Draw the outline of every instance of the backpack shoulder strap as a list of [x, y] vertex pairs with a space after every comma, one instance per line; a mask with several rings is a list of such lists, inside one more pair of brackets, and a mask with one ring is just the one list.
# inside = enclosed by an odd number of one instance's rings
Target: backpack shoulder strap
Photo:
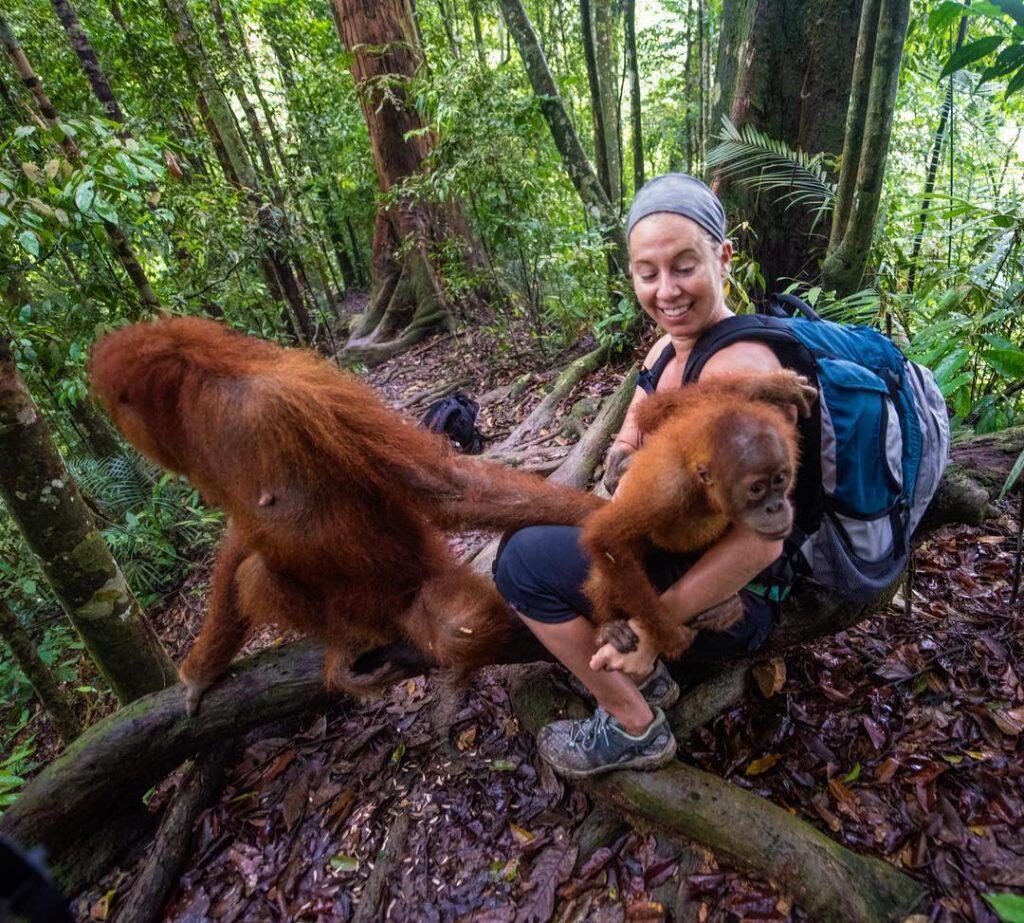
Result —
[[[737, 342], [744, 341], [762, 342], [771, 347], [779, 355], [780, 361], [785, 367], [794, 367], [793, 357], [784, 354], [794, 350], [801, 351], [805, 349], [789, 329], [785, 319], [758, 314], [754, 315], [736, 315], [720, 321], [700, 336], [688, 356], [682, 379], [683, 383], [690, 383], [697, 380], [707, 362], [715, 353]], [[808, 354], [805, 361], [811, 361]], [[796, 370], [803, 372], [802, 367]]]
[[675, 357], [675, 348], [671, 343], [667, 343], [650, 369], [642, 368], [638, 376], [637, 384], [649, 395], [655, 392], [660, 378], [668, 364]]

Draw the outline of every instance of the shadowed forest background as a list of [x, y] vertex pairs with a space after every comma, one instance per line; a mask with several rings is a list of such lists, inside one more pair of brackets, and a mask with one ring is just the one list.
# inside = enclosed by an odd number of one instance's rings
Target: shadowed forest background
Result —
[[[89, 727], [175, 679], [173, 668], [195, 635], [222, 520], [184, 481], [159, 472], [123, 445], [86, 389], [88, 347], [103, 331], [164, 312], [204, 315], [266, 339], [313, 349], [366, 378], [397, 409], [417, 419], [434, 399], [465, 389], [479, 400], [489, 456], [585, 488], [631, 395], [633, 366], [654, 340], [627, 280], [623, 215], [643, 180], [672, 169], [701, 175], [722, 195], [737, 252], [727, 290], [734, 310], [749, 310], [773, 291], [795, 292], [827, 318], [876, 326], [937, 376], [953, 421], [957, 475], [981, 485], [925, 544], [894, 603], [865, 622], [846, 614], [817, 640], [725, 677], [677, 733], [684, 761], [787, 809], [798, 858], [803, 828], [900, 871], [890, 894], [916, 894], [918, 919], [1024, 920], [1024, 707], [1021, 582], [1024, 356], [1024, 3], [875, 0], [6, 0], [0, 6], [0, 605], [0, 800], [12, 833], [20, 792]], [[519, 681], [486, 672], [455, 705], [420, 678], [375, 704], [326, 701], [303, 654], [283, 653], [292, 700], [260, 686], [266, 718], [239, 729], [234, 713], [175, 759], [107, 746], [150, 781], [97, 825], [84, 805], [61, 817], [54, 864], [82, 919], [400, 919], [529, 920], [886, 919], [882, 884], [855, 910], [813, 900], [814, 881], [709, 830], [715, 823], [640, 816], [635, 791], [567, 787], [537, 761]], [[137, 864], [155, 825], [182, 805], [175, 872], [160, 884]], [[465, 556], [486, 555], [488, 535], [458, 537]], [[60, 549], [73, 533], [91, 550], [75, 560]], [[607, 806], [630, 798], [632, 828]], [[32, 430], [15, 450], [13, 421]], [[266, 633], [251, 648], [288, 640]], [[203, 750], [182, 774], [166, 773]]]

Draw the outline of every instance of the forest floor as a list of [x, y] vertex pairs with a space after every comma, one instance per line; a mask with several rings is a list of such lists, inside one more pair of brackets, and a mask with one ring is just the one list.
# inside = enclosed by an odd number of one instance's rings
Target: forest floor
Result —
[[[497, 669], [478, 675], [443, 739], [437, 732], [438, 688], [421, 678], [400, 684], [384, 700], [362, 704], [342, 699], [330, 711], [250, 745], [231, 766], [221, 799], [203, 816], [198, 841], [166, 913], [174, 921], [348, 920], [361, 900], [375, 864], [387, 864], [386, 919], [476, 921], [807, 920], [807, 915], [771, 885], [719, 867], [711, 853], [611, 826], [599, 848], [580, 857], [577, 836], [599, 816], [582, 788], [565, 785], [538, 759], [531, 736], [519, 728]], [[925, 884], [931, 895], [920, 919], [996, 921], [982, 894], [1024, 891], [1024, 610], [1008, 606], [1016, 522], [1006, 511], [981, 529], [958, 528], [940, 533], [919, 550], [909, 617], [900, 599], [889, 611], [827, 640], [788, 653], [770, 697], [752, 687], [745, 701], [679, 745], [681, 758], [786, 807], [855, 851], [883, 857]], [[513, 399], [509, 386], [522, 371], [475, 335], [437, 338], [372, 373], [368, 379], [393, 404], [415, 417], [441, 381], [485, 399], [479, 424], [489, 439], [498, 442], [534, 400], [529, 390]], [[199, 570], [158, 620], [165, 642], [179, 656], [199, 626], [206, 573]], [[111, 917], [134, 872], [127, 867], [77, 901], [80, 920]], [[612, 373], [581, 386], [588, 393], [608, 394], [618, 382]], [[569, 440], [553, 433], [542, 451], [557, 455]], [[459, 538], [464, 552], [483, 544], [480, 535]], [[152, 798], [155, 807], [168, 796], [167, 784]], [[548, 357], [552, 371], [566, 358]], [[256, 645], [279, 640], [268, 632]]]

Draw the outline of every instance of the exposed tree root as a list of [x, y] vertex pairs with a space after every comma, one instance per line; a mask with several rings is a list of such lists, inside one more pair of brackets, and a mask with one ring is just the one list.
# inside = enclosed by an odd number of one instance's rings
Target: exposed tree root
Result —
[[400, 813], [392, 822], [376, 862], [363, 890], [361, 899], [352, 918], [352, 923], [371, 923], [385, 918], [389, 879], [399, 870], [410, 825], [410, 819], [407, 813]]
[[191, 756], [262, 725], [293, 715], [324, 707], [330, 701], [323, 687], [323, 650], [309, 642], [299, 642], [276, 649], [267, 650], [238, 663], [205, 696], [198, 716], [191, 719], [185, 714], [183, 689], [179, 684], [138, 699], [89, 728], [31, 782], [0, 820], [0, 831], [26, 847], [45, 845], [59, 877], [63, 859], [86, 834], [140, 798], [141, 794]]
[[582, 439], [577, 442], [559, 468], [550, 478], [557, 483], [583, 489], [597, 465], [604, 456], [605, 449], [613, 435], [619, 428], [634, 394], [638, 370], [635, 366], [626, 376], [616, 391], [604, 401], [598, 414]]
[[[309, 641], [265, 651], [239, 662], [206, 694], [198, 717], [188, 719], [180, 685], [141, 698], [88, 729], [30, 783], [0, 821], [0, 831], [27, 847], [45, 845], [58, 878], [70, 892], [93, 880], [147, 829], [147, 819], [138, 807], [141, 794], [185, 760], [259, 726], [324, 707], [331, 701], [322, 688], [322, 651]], [[889, 909], [903, 907], [910, 895], [902, 877], [887, 878], [869, 861], [856, 858], [816, 832], [808, 841], [804, 825], [770, 805], [694, 770], [679, 765], [666, 773], [645, 777], [617, 776], [611, 791], [626, 812], [666, 831], [704, 843], [744, 867], [755, 866], [794, 891], [810, 911], [824, 906], [810, 890], [833, 896], [837, 887], [850, 887], [848, 919], [886, 919], [869, 915], [887, 900]], [[804, 586], [789, 599], [771, 645], [772, 649], [837, 631], [867, 616], [885, 601], [884, 593], [874, 604], [854, 607], [819, 589]], [[746, 665], [739, 665], [691, 691], [670, 717], [680, 739], [742, 696]], [[954, 521], [979, 522], [989, 507], [986, 493], [966, 468], [954, 466], [932, 504], [927, 528]], [[584, 484], [610, 432], [617, 426], [633, 385], [628, 381], [605, 403], [589, 433], [564, 463], [561, 483]], [[539, 653], [525, 633], [506, 650], [509, 659], [536, 659]], [[551, 713], [545, 682], [534, 688], [543, 701], [530, 705], [532, 727]], [[879, 902], [859, 889], [866, 880], [878, 886]], [[494, 551], [485, 549], [474, 565], [488, 568]], [[778, 834], [782, 848], [766, 844], [766, 838]], [[670, 807], [658, 812], [659, 798]], [[829, 920], [825, 909], [814, 918]]]
[[558, 407], [584, 377], [597, 369], [607, 356], [607, 350], [603, 347], [598, 347], [574, 360], [561, 372], [548, 392], [525, 419], [513, 429], [509, 435], [495, 450], [498, 454], [513, 452], [525, 442], [551, 426]]
[[185, 773], [164, 815], [143, 867], [137, 875], [116, 917], [116, 923], [152, 923], [163, 918], [162, 910], [191, 849], [196, 818], [218, 795], [222, 788], [227, 758], [232, 748], [230, 743], [216, 746], [202, 754]]
[[[643, 827], [704, 845], [737, 867], [767, 877], [795, 896], [815, 920], [843, 923], [872, 923], [901, 920], [918, 905], [925, 892], [918, 884], [883, 861], [854, 854], [790, 813], [717, 777], [677, 761], [654, 773], [618, 772], [586, 784], [590, 790]], [[532, 732], [559, 716], [560, 708], [548, 666], [538, 665], [519, 668], [511, 681], [510, 696], [519, 719]]]

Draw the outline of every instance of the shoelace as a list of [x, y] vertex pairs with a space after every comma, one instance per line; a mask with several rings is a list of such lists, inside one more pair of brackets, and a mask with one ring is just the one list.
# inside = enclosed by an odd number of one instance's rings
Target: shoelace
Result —
[[578, 746], [583, 750], [588, 752], [594, 750], [600, 740], [606, 745], [609, 743], [608, 724], [611, 719], [611, 715], [599, 707], [591, 717], [574, 723], [570, 730], [568, 744], [571, 748]]

